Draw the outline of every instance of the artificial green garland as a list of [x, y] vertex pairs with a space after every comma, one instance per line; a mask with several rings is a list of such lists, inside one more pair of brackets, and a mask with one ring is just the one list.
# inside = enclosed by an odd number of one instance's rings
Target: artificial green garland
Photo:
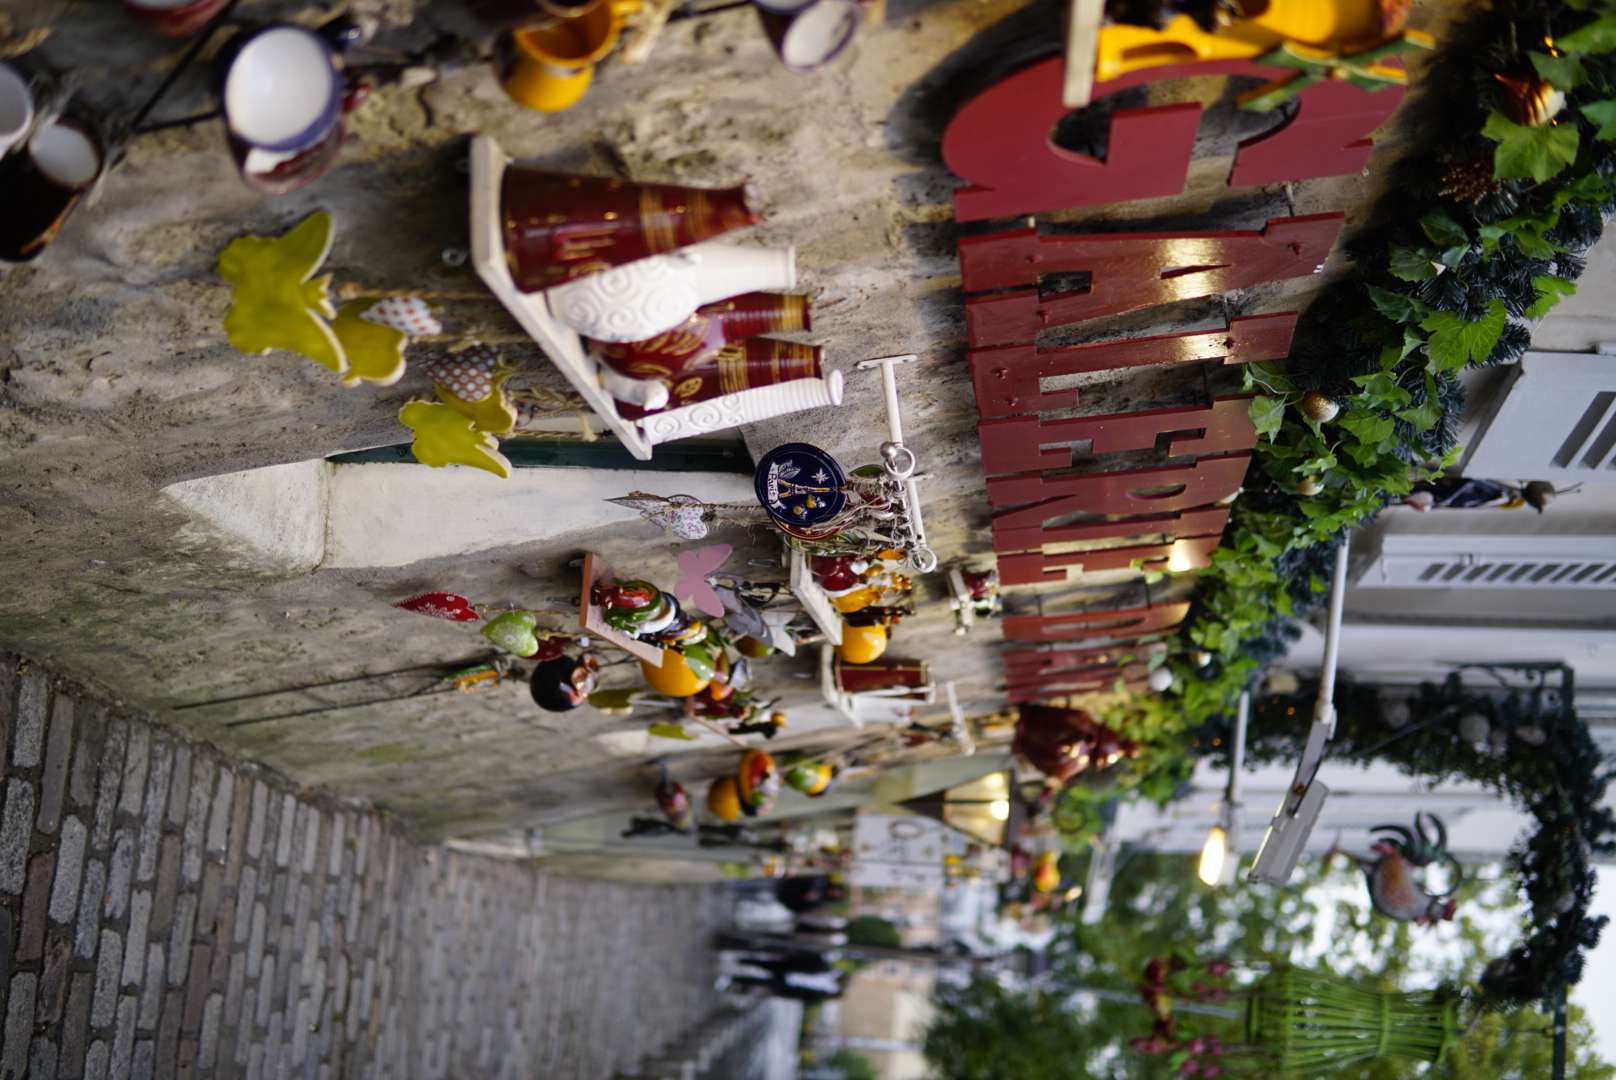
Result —
[[[1426, 683], [1405, 698], [1344, 677], [1334, 691], [1337, 719], [1330, 760], [1362, 764], [1380, 760], [1434, 784], [1457, 778], [1477, 781], [1502, 793], [1535, 817], [1537, 829], [1508, 859], [1531, 909], [1525, 939], [1487, 969], [1480, 982], [1483, 1001], [1521, 1006], [1549, 998], [1581, 978], [1584, 951], [1596, 946], [1605, 919], [1586, 915], [1596, 882], [1590, 856], [1616, 853], [1616, 815], [1602, 805], [1611, 773], [1601, 768], [1601, 755], [1564, 689], [1548, 684], [1511, 692], [1470, 689], [1455, 671], [1440, 685]], [[1296, 758], [1307, 733], [1296, 717], [1309, 715], [1318, 690], [1317, 680], [1305, 680], [1294, 694], [1263, 696], [1255, 702], [1250, 718], [1248, 757], [1258, 763]], [[1197, 742], [1209, 748], [1217, 738], [1226, 748], [1229, 724], [1221, 716], [1196, 733]]]

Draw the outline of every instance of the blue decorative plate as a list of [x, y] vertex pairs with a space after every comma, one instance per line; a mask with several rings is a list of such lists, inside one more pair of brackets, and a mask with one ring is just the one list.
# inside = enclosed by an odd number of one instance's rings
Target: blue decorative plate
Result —
[[755, 492], [766, 511], [776, 522], [797, 527], [819, 525], [832, 519], [846, 507], [849, 498], [840, 490], [846, 481], [843, 471], [835, 460], [819, 448], [803, 443], [788, 443], [775, 448], [760, 458], [755, 473]]

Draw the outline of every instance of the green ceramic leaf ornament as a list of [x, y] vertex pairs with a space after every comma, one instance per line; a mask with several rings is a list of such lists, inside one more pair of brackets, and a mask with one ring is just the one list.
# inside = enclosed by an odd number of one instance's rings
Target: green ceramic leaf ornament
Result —
[[483, 469], [505, 478], [510, 476], [510, 463], [498, 450], [498, 442], [493, 436], [476, 430], [472, 421], [442, 403], [411, 402], [402, 407], [399, 414], [400, 421], [415, 431], [415, 440], [412, 449], [417, 461], [433, 467], [461, 464]]
[[372, 299], [350, 301], [341, 308], [332, 326], [351, 367], [343, 381], [344, 386], [355, 387], [365, 382], [377, 386], [391, 386], [402, 377], [406, 369], [404, 351], [409, 339], [407, 335], [393, 328], [359, 317], [375, 303]]
[[535, 633], [536, 617], [531, 611], [509, 611], [501, 614], [487, 622], [480, 630], [483, 635], [499, 647], [519, 657], [530, 657], [539, 650], [539, 642]]
[[244, 353], [262, 355], [278, 348], [296, 352], [324, 365], [340, 375], [350, 368], [343, 347], [327, 320], [336, 315], [328, 294], [331, 274], [310, 280], [326, 258], [333, 238], [331, 214], [319, 210], [282, 236], [274, 239], [254, 236], [241, 237], [229, 244], [219, 258], [218, 273], [234, 287], [234, 301], [223, 322], [230, 342]]

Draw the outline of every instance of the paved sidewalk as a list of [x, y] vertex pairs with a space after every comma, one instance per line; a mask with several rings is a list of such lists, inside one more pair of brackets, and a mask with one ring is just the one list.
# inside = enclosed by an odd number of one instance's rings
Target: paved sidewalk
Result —
[[282, 780], [99, 703], [34, 666], [0, 653], [0, 976], [0, 1080], [166, 1080], [170, 1077], [353, 1077], [374, 1080], [525, 1078], [607, 1080], [714, 1008], [712, 934], [723, 916], [724, 898], [716, 888], [626, 886], [546, 874], [534, 868], [423, 846], [369, 807], [300, 795]]

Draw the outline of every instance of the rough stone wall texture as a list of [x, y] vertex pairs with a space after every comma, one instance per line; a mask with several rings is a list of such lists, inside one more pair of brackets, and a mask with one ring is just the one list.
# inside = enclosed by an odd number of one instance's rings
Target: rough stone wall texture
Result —
[[396, 821], [361, 803], [306, 795], [266, 769], [238, 762], [103, 702], [31, 663], [0, 657], [0, 1080], [151, 1080], [155, 1077], [602, 1078], [632, 1067], [715, 1008], [711, 939], [726, 909], [716, 888], [627, 886], [541, 873], [532, 867], [423, 846]]
[[[916, 351], [922, 362], [900, 371], [907, 431], [927, 476], [921, 487], [933, 545], [945, 560], [988, 551], [987, 516], [966, 367], [950, 176], [937, 155], [942, 129], [975, 72], [1006, 69], [1059, 43], [1063, 6], [1047, 0], [892, 0], [845, 57], [815, 77], [784, 72], [748, 9], [670, 24], [645, 65], [605, 67], [581, 105], [544, 117], [509, 102], [480, 58], [490, 43], [454, 2], [385, 8], [382, 45], [455, 58], [439, 81], [410, 91], [383, 85], [353, 117], [341, 167], [301, 192], [269, 200], [251, 195], [233, 175], [217, 122], [136, 138], [94, 205], [84, 207], [37, 263], [0, 270], [0, 639], [202, 738], [296, 778], [388, 805], [439, 836], [536, 824], [649, 793], [643, 776], [597, 737], [644, 725], [591, 713], [537, 717], [521, 687], [232, 728], [245, 707], [163, 712], [177, 705], [476, 655], [481, 641], [461, 628], [392, 611], [386, 604], [426, 588], [451, 588], [484, 602], [539, 603], [577, 588], [569, 562], [588, 546], [628, 572], [670, 583], [677, 545], [639, 521], [401, 567], [298, 570], [256, 560], [157, 492], [168, 483], [404, 441], [395, 411], [429, 384], [415, 372], [390, 389], [344, 389], [322, 368], [290, 353], [242, 357], [222, 335], [230, 291], [213, 269], [223, 246], [244, 233], [276, 235], [318, 207], [333, 210], [340, 227], [327, 266], [341, 284], [443, 291], [451, 330], [507, 337], [515, 328], [466, 268], [446, 265], [442, 252], [467, 246], [464, 153], [470, 133], [494, 134], [513, 156], [558, 169], [703, 185], [757, 184], [767, 218], [738, 242], [798, 246], [803, 284], [817, 293], [815, 340], [848, 378], [848, 406], [757, 425], [744, 434], [754, 453], [793, 438], [821, 444], [850, 467], [873, 459], [886, 431], [876, 374], [851, 370], [862, 357]], [[1243, 122], [1219, 81], [1150, 91], [1223, 102], [1208, 112], [1186, 196], [1043, 216], [1092, 228], [1257, 228], [1269, 217], [1345, 208], [1356, 223], [1396, 147], [1379, 151], [1368, 177], [1345, 177], [1275, 188], [1231, 190], [1221, 184]], [[136, 29], [117, 6], [81, 0], [22, 0], [9, 6], [20, 28], [56, 26], [39, 55], [83, 74], [85, 99], [125, 115], [172, 63], [177, 47]], [[998, 705], [995, 626], [958, 640], [936, 581], [921, 583], [922, 614], [904, 624], [893, 653], [929, 657], [975, 711]], [[1284, 310], [1304, 302], [1315, 281], [1245, 290], [1220, 303], [1188, 302], [1081, 326], [1085, 340], [1211, 327], [1225, 315]], [[1188, 403], [1227, 386], [1232, 374], [1180, 371], [1088, 380], [1079, 414]], [[804, 740], [826, 722], [804, 659], [763, 665]], [[241, 17], [321, 20], [329, 11], [284, 0], [248, 0]], [[514, 345], [508, 355], [532, 383], [561, 385], [538, 351]], [[1093, 579], [1087, 602], [1144, 596], [1126, 573]], [[208, 103], [200, 74], [156, 113], [180, 117]], [[774, 553], [766, 541], [729, 528], [736, 562]]]

